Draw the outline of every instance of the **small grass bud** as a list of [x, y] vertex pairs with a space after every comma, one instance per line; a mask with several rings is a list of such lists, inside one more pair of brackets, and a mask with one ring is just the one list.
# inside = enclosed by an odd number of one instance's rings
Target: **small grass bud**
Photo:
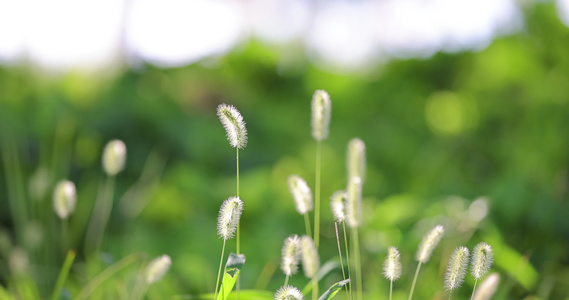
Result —
[[341, 190], [342, 191], [335, 191], [331, 197], [331, 203], [330, 201], [331, 208], [335, 221], [339, 223], [343, 222], [346, 218], [345, 206], [346, 196], [346, 192]]
[[223, 202], [220, 209], [218, 219], [218, 235], [225, 240], [231, 239], [234, 235], [236, 231], [243, 208], [243, 204], [242, 200], [238, 197], [230, 197]]
[[384, 271], [384, 275], [389, 281], [394, 281], [400, 278], [401, 274], [401, 270], [400, 255], [398, 251], [395, 247], [388, 247], [388, 254], [383, 267]]
[[217, 108], [217, 114], [222, 124], [226, 131], [226, 135], [229, 142], [232, 147], [242, 149], [246, 147], [247, 143], [247, 132], [246, 128], [245, 123], [241, 114], [234, 106], [225, 104], [220, 104]]
[[291, 175], [288, 179], [289, 190], [292, 195], [295, 202], [296, 209], [300, 214], [304, 215], [309, 211], [313, 211], [313, 203], [312, 194], [310, 189], [304, 179], [297, 175]]
[[426, 263], [430, 258], [432, 253], [440, 241], [444, 233], [444, 227], [441, 225], [437, 225], [426, 235], [424, 236], [416, 254], [416, 260], [422, 263]]
[[165, 254], [151, 261], [148, 265], [146, 269], [146, 280], [148, 284], [154, 283], [162, 279], [162, 277], [166, 274], [169, 269], [171, 265], [171, 258]]
[[66, 180], [61, 180], [63, 181], [58, 182], [55, 188], [53, 198], [53, 203], [54, 209], [59, 218], [63, 219], [67, 219], [72, 212], [74, 211], [76, 202], [76, 189], [74, 183]]
[[346, 222], [349, 227], [358, 227], [361, 225], [362, 205], [362, 182], [360, 177], [352, 177], [349, 181], [347, 188], [346, 211]]
[[331, 103], [330, 98], [327, 92], [323, 90], [317, 90], [314, 94], [312, 100], [311, 106], [312, 110], [312, 117], [311, 121], [312, 129], [312, 134], [313, 138], [319, 141], [325, 140], [328, 136], [331, 112]]
[[313, 240], [309, 236], [305, 235], [301, 237], [301, 253], [302, 259], [303, 269], [305, 276], [309, 278], [313, 278], [316, 274], [318, 270], [320, 265], [319, 256], [317, 251]]
[[476, 292], [473, 296], [473, 300], [490, 300], [496, 291], [497, 287], [499, 283], [500, 279], [499, 275], [496, 273], [492, 273], [482, 282]]
[[284, 244], [282, 250], [282, 255], [281, 268], [286, 276], [291, 276], [297, 273], [298, 269], [298, 265], [300, 257], [300, 239], [296, 234], [285, 239]]
[[103, 168], [105, 172], [108, 176], [113, 176], [117, 174], [123, 170], [125, 164], [127, 151], [126, 146], [123, 141], [119, 140], [112, 140], [106, 144], [103, 154]]
[[362, 140], [358, 138], [354, 138], [348, 143], [347, 156], [347, 162], [348, 180], [353, 177], [360, 177], [362, 181], [365, 180], [366, 167], [366, 163], [365, 144]]

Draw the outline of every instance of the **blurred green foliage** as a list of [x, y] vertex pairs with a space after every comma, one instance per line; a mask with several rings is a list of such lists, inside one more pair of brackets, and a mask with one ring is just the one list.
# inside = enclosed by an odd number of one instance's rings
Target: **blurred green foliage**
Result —
[[[310, 135], [310, 99], [315, 89], [327, 89], [333, 102], [330, 136], [323, 144], [323, 223], [320, 256], [324, 262], [337, 256], [334, 228], [326, 199], [336, 190], [345, 188], [345, 148], [350, 138], [360, 137], [366, 144], [368, 170], [364, 190], [365, 221], [361, 232], [365, 299], [385, 298], [389, 291], [388, 281], [381, 277], [381, 269], [388, 245], [398, 246], [402, 256], [403, 277], [395, 283], [394, 299], [406, 299], [416, 264], [414, 254], [423, 234], [435, 223], [444, 223], [448, 232], [432, 259], [421, 271], [415, 295], [417, 299], [444, 298], [443, 273], [453, 248], [462, 244], [470, 248], [484, 240], [496, 251], [493, 269], [502, 276], [496, 299], [569, 299], [569, 212], [569, 29], [559, 22], [553, 4], [545, 3], [526, 8], [526, 28], [514, 36], [499, 38], [483, 51], [437, 55], [430, 58], [392, 61], [366, 74], [335, 74], [317, 70], [306, 59], [284, 60], [286, 49], [273, 49], [253, 41], [226, 56], [167, 71], [145, 65], [104, 78], [74, 72], [56, 78], [38, 74], [31, 66], [0, 68], [0, 284], [27, 299], [49, 297], [66, 254], [61, 245], [61, 223], [52, 210], [51, 197], [55, 182], [65, 177], [75, 182], [78, 193], [77, 207], [69, 222], [71, 244], [78, 252], [62, 298], [72, 298], [98, 271], [132, 253], [143, 252], [147, 260], [167, 252], [174, 262], [168, 276], [148, 289], [148, 299], [213, 292], [222, 240], [216, 237], [216, 215], [222, 201], [235, 193], [235, 155], [215, 114], [216, 105], [224, 102], [237, 106], [247, 123], [250, 143], [240, 152], [241, 196], [246, 205], [241, 222], [241, 246], [248, 259], [241, 273], [241, 287], [275, 291], [285, 279], [279, 269], [281, 244], [288, 235], [304, 233], [303, 218], [297, 214], [285, 180], [291, 174], [298, 174], [314, 185], [315, 144]], [[113, 211], [101, 253], [94, 262], [84, 255], [84, 235], [95, 200], [104, 179], [99, 156], [105, 143], [114, 138], [122, 139], [128, 147], [127, 169], [118, 176]], [[120, 271], [114, 280], [105, 282], [92, 299], [129, 294], [144, 259]], [[472, 219], [472, 200], [486, 198], [490, 212], [482, 221]], [[469, 275], [463, 287], [452, 295], [459, 299], [469, 297], [474, 281]], [[321, 290], [342, 279], [339, 269], [324, 279]], [[302, 287], [308, 282], [301, 274], [291, 278], [291, 284]], [[234, 251], [235, 244], [228, 242], [228, 251]]]

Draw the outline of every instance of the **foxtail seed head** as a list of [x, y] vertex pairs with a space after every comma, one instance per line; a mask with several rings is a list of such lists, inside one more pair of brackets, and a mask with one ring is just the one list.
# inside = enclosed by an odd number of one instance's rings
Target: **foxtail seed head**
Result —
[[363, 180], [365, 179], [366, 167], [366, 163], [365, 144], [362, 140], [358, 138], [354, 138], [348, 143], [347, 156], [347, 163], [348, 179], [354, 177], [359, 177]]
[[437, 225], [426, 235], [424, 236], [416, 254], [416, 260], [422, 263], [426, 263], [430, 258], [433, 251], [436, 247], [440, 241], [440, 240], [444, 234], [444, 227], [441, 225]]
[[491, 247], [487, 244], [483, 242], [481, 242], [474, 247], [472, 255], [471, 270], [472, 275], [475, 279], [479, 279], [487, 274], [493, 262], [493, 251]]
[[452, 290], [458, 287], [463, 283], [466, 273], [466, 269], [468, 265], [469, 257], [469, 250], [465, 247], [461, 246], [456, 249], [453, 253], [450, 259], [445, 277], [445, 288], [448, 290]]
[[300, 257], [300, 239], [296, 234], [285, 239], [284, 244], [282, 250], [282, 255], [281, 268], [286, 276], [290, 276], [297, 273], [298, 269], [298, 265]]
[[125, 164], [127, 151], [126, 146], [123, 141], [119, 140], [112, 140], [106, 144], [103, 154], [103, 168], [105, 172], [108, 176], [113, 176], [117, 174], [123, 170]]
[[388, 280], [393, 281], [397, 280], [401, 275], [401, 270], [400, 255], [398, 251], [395, 247], [388, 247], [388, 254], [386, 259], [384, 263], [384, 275]]
[[242, 149], [246, 147], [247, 141], [247, 132], [246, 128], [245, 123], [242, 116], [238, 110], [234, 106], [225, 104], [220, 104], [217, 108], [217, 114], [222, 124], [226, 131], [227, 138], [229, 142], [232, 147]]
[[333, 193], [331, 197], [331, 203], [330, 201], [331, 208], [335, 221], [339, 223], [343, 222], [346, 218], [345, 206], [346, 196], [346, 192], [341, 190]]
[[74, 211], [76, 202], [76, 189], [74, 183], [66, 180], [61, 180], [63, 181], [58, 182], [55, 188], [53, 198], [53, 203], [54, 209], [57, 215], [62, 219], [67, 219], [72, 212]]
[[312, 111], [312, 118], [311, 122], [312, 128], [312, 135], [317, 141], [321, 141], [326, 139], [328, 135], [329, 129], [330, 120], [331, 112], [331, 103], [330, 98], [327, 92], [323, 90], [316, 90], [313, 96], [311, 105]]
[[305, 276], [309, 278], [313, 278], [316, 274], [319, 268], [320, 263], [318, 254], [314, 242], [309, 236], [305, 235], [301, 239], [301, 253], [302, 259], [303, 269]]
[[146, 269], [146, 280], [149, 285], [160, 280], [166, 273], [169, 269], [171, 265], [171, 258], [165, 254], [155, 259], [149, 263]]
[[473, 297], [473, 300], [490, 300], [494, 294], [496, 290], [499, 283], [500, 279], [499, 275], [496, 273], [492, 273], [481, 283], [479, 287], [476, 291]]
[[349, 181], [347, 188], [346, 211], [346, 222], [349, 227], [359, 227], [361, 223], [362, 207], [362, 182], [360, 177], [352, 177]]
[[234, 235], [242, 212], [243, 206], [242, 200], [238, 197], [230, 197], [223, 202], [220, 209], [218, 219], [218, 235], [225, 240], [231, 239]]
[[275, 293], [274, 298], [276, 300], [304, 300], [304, 298], [301, 292], [298, 288], [289, 285], [287, 286], [283, 286]]
[[299, 213], [303, 215], [309, 211], [313, 211], [313, 206], [312, 193], [305, 180], [297, 175], [291, 175], [288, 179], [289, 190], [292, 195], [295, 202], [296, 209]]

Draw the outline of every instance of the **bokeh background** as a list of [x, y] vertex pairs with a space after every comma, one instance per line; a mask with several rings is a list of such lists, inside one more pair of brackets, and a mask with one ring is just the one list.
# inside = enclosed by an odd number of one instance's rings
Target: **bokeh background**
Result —
[[[323, 262], [337, 258], [333, 221], [327, 204], [330, 194], [346, 186], [345, 158], [347, 141], [357, 136], [366, 143], [367, 175], [363, 191], [365, 215], [361, 233], [365, 299], [387, 299], [389, 285], [380, 272], [388, 245], [397, 246], [402, 254], [403, 276], [395, 285], [394, 299], [406, 299], [415, 269], [414, 254], [423, 234], [436, 224], [443, 223], [448, 232], [430, 262], [421, 270], [416, 299], [447, 299], [443, 286], [444, 272], [450, 254], [459, 244], [471, 248], [483, 240], [495, 248], [494, 270], [502, 277], [495, 299], [569, 299], [569, 27], [569, 1], [460, 0], [242, 1], [204, 0], [0, 1], [0, 275], [3, 297], [48, 299], [66, 253], [61, 244], [61, 223], [53, 211], [51, 199], [55, 182], [67, 177], [77, 185], [78, 201], [69, 225], [70, 242], [78, 254], [61, 299], [71, 299], [94, 277], [90, 270], [103, 268], [134, 252], [142, 252], [148, 259], [167, 253], [174, 263], [165, 279], [149, 288], [148, 299], [164, 299], [213, 292], [222, 242], [216, 235], [216, 218], [221, 201], [235, 194], [235, 151], [229, 145], [214, 110], [221, 102], [237, 106], [247, 123], [250, 143], [240, 152], [241, 196], [246, 204], [241, 223], [242, 250], [247, 256], [241, 283], [242, 288], [276, 291], [285, 279], [279, 268], [281, 242], [291, 234], [304, 234], [303, 218], [296, 212], [285, 182], [288, 175], [299, 174], [313, 187], [316, 144], [310, 133], [310, 101], [315, 89], [326, 89], [333, 100], [330, 136], [323, 144], [323, 223], [320, 253]], [[108, 140], [123, 139], [128, 149], [126, 169], [117, 178], [113, 210], [100, 254], [89, 258], [84, 248], [86, 227], [105, 176], [101, 168], [100, 153]], [[100, 286], [92, 299], [127, 299], [143, 263], [137, 261]], [[469, 275], [463, 287], [452, 294], [456, 299], [469, 297], [474, 281]], [[337, 269], [323, 279], [321, 289], [342, 278]], [[290, 282], [302, 288], [308, 281], [299, 274]]]

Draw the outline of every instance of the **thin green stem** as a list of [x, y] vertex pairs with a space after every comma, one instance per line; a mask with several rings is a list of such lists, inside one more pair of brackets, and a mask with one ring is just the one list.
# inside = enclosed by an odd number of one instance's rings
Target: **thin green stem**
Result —
[[[337, 222], [334, 222], [335, 228], [336, 237], [337, 239], [337, 243], [339, 255], [341, 266], [341, 268], [343, 276], [343, 280], [347, 279], [346, 278], [345, 272], [342, 255], [341, 250], [340, 240], [339, 237], [338, 226]], [[346, 292], [346, 296], [347, 296], [349, 300], [348, 287], [346, 284], [345, 286]]]
[[87, 299], [96, 288], [106, 280], [119, 271], [130, 264], [134, 262], [140, 258], [140, 253], [133, 253], [123, 258], [107, 268], [100, 273], [91, 280], [79, 293], [75, 300], [80, 300]]
[[68, 253], [58, 277], [56, 283], [52, 296], [52, 300], [58, 300], [62, 289], [64, 285], [76, 255], [75, 251], [71, 250]]
[[285, 288], [288, 284], [289, 278], [289, 275], [286, 275], [284, 283]]
[[312, 300], [317, 300], [319, 292], [318, 289], [318, 279], [316, 273], [312, 279], [312, 283], [313, 287], [312, 292]]
[[408, 300], [411, 300], [412, 298], [415, 286], [418, 276], [420, 268], [422, 263], [420, 261], [419, 263], [415, 273], [411, 288]]
[[321, 178], [321, 141], [317, 141], [316, 159], [315, 182], [315, 203], [314, 226], [314, 240], [317, 251], [319, 247], [320, 223], [320, 188], [321, 182], [320, 184]]
[[452, 289], [449, 293], [449, 300], [451, 299], [452, 293]]
[[144, 299], [144, 295], [145, 296], [148, 289], [149, 285], [144, 279], [143, 281], [141, 289], [140, 287], [140, 292], [138, 293], [138, 297], [136, 297], [137, 300], [141, 300]]
[[65, 252], [71, 249], [70, 242], [69, 229], [68, 222], [69, 222], [68, 218], [66, 218], [61, 220], [62, 228], [61, 226], [62, 234], [62, 247], [64, 252]]
[[390, 290], [389, 299], [392, 300], [392, 296], [393, 284], [393, 280], [390, 280]]
[[359, 243], [358, 228], [353, 226], [352, 231], [353, 243], [354, 261], [356, 274], [355, 283], [356, 281], [357, 298], [358, 300], [362, 300], [363, 295], [362, 276], [362, 271], [360, 253]]
[[[240, 148], [236, 147], [236, 184], [237, 196], [239, 199], [239, 149]], [[236, 236], [236, 254], [240, 254], [240, 226], [239, 221], [237, 225]], [[240, 279], [238, 277], [236, 284], [236, 299], [239, 300], [240, 283]]]
[[304, 215], [305, 222], [305, 226], [306, 232], [309, 237], [312, 236], [310, 224], [308, 213], [307, 211]]
[[[347, 237], [347, 233], [346, 228], [345, 221], [342, 221], [343, 230], [344, 240], [344, 244], [346, 252], [346, 256], [348, 271], [348, 277], [351, 279], [350, 259], [349, 254], [349, 250]], [[349, 288], [349, 299], [351, 300], [352, 298], [352, 289], [351, 285], [352, 281], [351, 280], [348, 284]]]
[[477, 279], [475, 279], [475, 283], [473, 289], [473, 291], [471, 296], [471, 300], [473, 300], [473, 296], [474, 296], [477, 284]]
[[222, 250], [219, 267], [216, 284], [214, 296], [214, 300], [218, 299], [217, 298], [217, 295], [219, 282], [221, 271], [223, 263], [224, 253], [226, 242], [225, 238], [223, 242]]
[[98, 198], [95, 204], [94, 211], [87, 231], [86, 250], [95, 253], [99, 250], [101, 246], [108, 221], [110, 217], [113, 204], [113, 199], [115, 180], [116, 176], [107, 176], [102, 198]]

